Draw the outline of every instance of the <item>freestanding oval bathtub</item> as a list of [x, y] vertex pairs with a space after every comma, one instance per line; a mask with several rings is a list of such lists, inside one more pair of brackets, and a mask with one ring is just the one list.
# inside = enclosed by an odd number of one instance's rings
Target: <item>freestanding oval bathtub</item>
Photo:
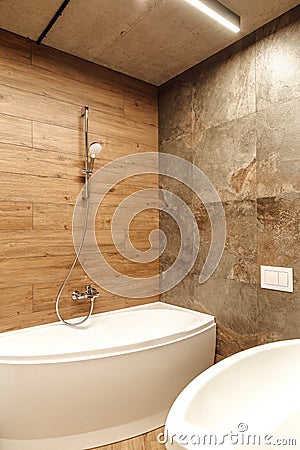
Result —
[[85, 325], [75, 329], [56, 323], [0, 334], [0, 450], [82, 450], [132, 437], [163, 425], [169, 408], [181, 390], [196, 376], [213, 363], [215, 346], [215, 324], [212, 316], [158, 302], [141, 306], [95, 315]]
[[182, 392], [174, 403], [167, 417], [164, 437], [167, 449], [171, 450], [196, 449], [194, 448], [210, 449], [218, 447], [225, 450], [256, 449], [268, 449], [280, 446], [289, 449], [300, 449], [300, 339], [295, 339], [257, 346], [234, 355], [216, 364], [194, 379]]

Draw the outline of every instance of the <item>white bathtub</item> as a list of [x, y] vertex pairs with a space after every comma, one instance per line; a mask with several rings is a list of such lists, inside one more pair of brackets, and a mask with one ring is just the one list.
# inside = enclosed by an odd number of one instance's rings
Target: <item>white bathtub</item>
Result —
[[81, 450], [125, 439], [163, 425], [168, 411], [180, 391], [196, 376], [213, 363], [215, 344], [215, 324], [212, 316], [176, 307], [159, 302], [92, 316], [85, 326], [75, 329], [56, 323], [0, 334], [0, 450]]
[[271, 448], [300, 449], [300, 339], [296, 339], [263, 345], [241, 352], [218, 363], [201, 374], [188, 385], [175, 401], [168, 415], [165, 430], [165, 436], [166, 448], [170, 450], [195, 449], [209, 449], [218, 448], [226, 450], [270, 449]]

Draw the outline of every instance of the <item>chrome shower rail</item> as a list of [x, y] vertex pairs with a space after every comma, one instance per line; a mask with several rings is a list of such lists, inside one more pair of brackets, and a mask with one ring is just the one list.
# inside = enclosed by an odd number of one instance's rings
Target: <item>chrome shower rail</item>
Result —
[[82, 250], [87, 229], [89, 213], [90, 197], [90, 186], [91, 182], [90, 178], [93, 172], [94, 162], [96, 156], [101, 152], [102, 148], [101, 144], [97, 142], [93, 142], [89, 147], [89, 134], [88, 136], [89, 128], [88, 129], [89, 121], [89, 108], [86, 104], [83, 108], [81, 116], [85, 118], [85, 167], [82, 171], [82, 173], [85, 177], [85, 196], [82, 200], [86, 202], [85, 207], [85, 217], [82, 235], [78, 250], [70, 269], [61, 286], [57, 295], [56, 302], [56, 314], [61, 322], [71, 327], [75, 327], [87, 321], [93, 312], [94, 301], [99, 295], [99, 293], [92, 285], [86, 286], [86, 292], [81, 293], [76, 290], [72, 292], [72, 299], [75, 300], [86, 298], [90, 300], [90, 308], [88, 314], [81, 320], [77, 322], [69, 322], [62, 318], [59, 311], [59, 303], [61, 295], [69, 279], [78, 260]]

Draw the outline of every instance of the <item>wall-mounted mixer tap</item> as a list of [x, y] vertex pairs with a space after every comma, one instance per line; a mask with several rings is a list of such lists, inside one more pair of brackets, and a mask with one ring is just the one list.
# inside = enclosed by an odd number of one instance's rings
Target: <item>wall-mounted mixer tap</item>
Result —
[[72, 294], [72, 300], [77, 301], [75, 300], [89, 299], [87, 298], [94, 300], [98, 297], [99, 297], [100, 293], [92, 286], [94, 285], [87, 285], [85, 288], [85, 292], [81, 293], [77, 290], [73, 291]]

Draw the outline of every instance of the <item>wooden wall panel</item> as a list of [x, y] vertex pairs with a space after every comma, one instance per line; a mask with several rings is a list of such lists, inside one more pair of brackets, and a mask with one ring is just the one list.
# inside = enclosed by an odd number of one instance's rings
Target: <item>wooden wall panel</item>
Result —
[[[68, 269], [72, 263], [73, 259], [73, 255], [39, 256], [40, 257], [28, 256], [24, 255], [18, 258], [10, 259], [0, 259], [0, 271], [1, 275], [0, 284], [0, 288], [8, 289], [12, 286], [34, 285], [46, 282], [55, 283], [63, 280], [64, 276], [68, 273]], [[74, 268], [74, 277], [79, 280], [82, 270], [79, 265], [78, 268]], [[48, 233], [51, 237], [51, 232]]]
[[1, 129], [0, 138], [0, 142], [5, 143], [17, 145], [32, 147], [32, 123], [30, 120], [26, 120], [18, 118], [11, 116], [0, 114], [0, 131]]
[[[26, 147], [9, 144], [0, 144], [1, 153], [0, 156], [0, 171], [15, 174], [21, 174], [30, 175], [35, 174], [40, 177], [53, 178], [65, 178], [76, 179], [80, 173], [81, 163], [78, 158], [74, 158], [74, 155], [63, 152], [58, 153], [52, 151]], [[19, 163], [21, 159], [22, 164]]]
[[0, 259], [13, 259], [25, 256], [28, 257], [73, 255], [73, 246], [72, 235], [70, 231], [65, 229], [55, 230], [51, 230], [51, 241], [49, 238], [49, 229], [47, 225], [42, 229], [22, 230], [22, 232], [19, 230], [0, 230], [0, 240], [1, 244], [0, 249]]
[[[90, 107], [90, 140], [102, 141], [103, 151], [95, 164], [96, 169], [118, 158], [134, 153], [158, 151], [157, 91], [155, 87], [44, 46], [37, 46], [32, 42], [0, 29], [0, 272], [0, 288], [9, 295], [2, 295], [0, 301], [0, 332], [49, 322], [56, 321], [55, 301], [58, 290], [73, 261], [72, 218], [75, 203], [83, 185], [82, 169], [84, 162], [84, 122], [81, 116], [81, 108], [87, 103]], [[148, 264], [129, 263], [115, 250], [110, 233], [111, 218], [116, 207], [124, 198], [137, 190], [159, 186], [156, 175], [143, 175], [139, 177], [132, 177], [113, 188], [106, 197], [97, 215], [95, 227], [98, 244], [110, 263], [127, 275], [138, 277], [158, 275], [158, 260]], [[74, 304], [70, 298], [73, 289], [82, 289], [91, 281], [78, 263], [61, 298], [61, 314], [66, 318], [85, 314], [89, 306], [85, 301]], [[149, 249], [149, 233], [158, 226], [158, 211], [149, 210], [137, 215], [130, 227], [130, 238], [139, 250]], [[95, 312], [107, 311], [160, 300], [159, 296], [142, 299], [133, 299], [116, 296], [100, 288], [101, 295], [95, 306]], [[95, 183], [94, 189], [100, 188], [100, 184]], [[121, 228], [118, 233], [125, 234]]]
[[[17, 316], [18, 315], [31, 313], [32, 307], [32, 286], [23, 285], [19, 287], [10, 287], [8, 295], [2, 295], [1, 302], [0, 316], [0, 320], [9, 317]], [[14, 319], [11, 319], [12, 324]]]
[[[41, 122], [33, 122], [33, 147], [40, 149], [45, 149], [51, 151], [63, 152], [75, 154], [79, 157], [84, 155], [84, 132], [78, 128], [76, 130]], [[101, 159], [97, 159], [95, 163], [98, 167], [108, 162], [133, 153], [138, 153], [148, 151], [157, 151], [157, 147], [144, 144], [139, 140], [139, 135], [135, 135], [130, 140], [128, 136], [122, 140], [113, 138], [105, 135], [103, 129], [103, 132], [99, 134], [90, 133], [90, 137], [91, 141], [101, 140], [103, 146], [103, 150], [101, 154]]]
[[32, 45], [30, 41], [21, 37], [17, 35], [1, 29], [0, 38], [0, 59], [5, 61], [9, 60], [13, 62], [13, 63], [17, 62], [30, 65], [32, 58]]
[[81, 186], [80, 184], [81, 176], [71, 182], [67, 179], [59, 178], [41, 177], [37, 175], [30, 175], [5, 172], [1, 172], [0, 179], [0, 202], [4, 201], [23, 202], [65, 203], [69, 203], [74, 204], [76, 200]]
[[56, 230], [63, 229], [67, 230], [71, 232], [72, 230], [72, 220], [74, 205], [70, 204], [38, 203], [34, 203], [33, 206], [33, 215], [32, 213], [33, 226], [35, 230], [42, 229], [50, 229], [54, 231]]
[[[58, 125], [74, 129], [83, 129], [83, 122], [80, 116], [81, 112], [81, 105], [69, 103], [5, 85], [1, 85], [0, 110], [11, 116], [21, 117], [28, 120], [37, 121], [44, 121], [51, 124]], [[141, 123], [124, 116], [124, 109], [122, 112], [113, 110], [109, 113], [93, 109], [93, 121], [90, 122], [90, 132], [96, 134], [113, 137], [119, 139], [134, 139], [138, 136], [139, 141], [144, 144], [155, 146], [157, 142], [157, 131], [155, 123]]]
[[32, 204], [24, 202], [15, 202], [9, 201], [7, 202], [0, 202], [0, 230], [8, 230], [12, 232], [16, 230], [20, 233], [20, 230], [28, 230], [32, 229], [33, 225], [33, 219]]
[[126, 98], [134, 99], [138, 101], [144, 101], [150, 104], [155, 105], [157, 101], [157, 89], [151, 85], [130, 77], [121, 74], [114, 71], [108, 71], [106, 68], [98, 66], [92, 63], [47, 47], [43, 45], [33, 47], [32, 62], [33, 65], [54, 73], [67, 76], [71, 79], [74, 79], [86, 84], [92, 85], [98, 91], [108, 90], [122, 95]]
[[[17, 63], [14, 67], [11, 62], [0, 60], [1, 80], [2, 84], [25, 91], [44, 96], [48, 98], [56, 99], [60, 101], [69, 102], [80, 106], [87, 102], [93, 109], [97, 109], [106, 113], [122, 116], [124, 109], [124, 101], [123, 96], [112, 91], [106, 90], [99, 91], [95, 96], [95, 88], [91, 85], [86, 84], [82, 90], [82, 83], [78, 81], [69, 78], [62, 74], [58, 75], [31, 65]], [[76, 98], [74, 98], [74, 92], [78, 92]]]

